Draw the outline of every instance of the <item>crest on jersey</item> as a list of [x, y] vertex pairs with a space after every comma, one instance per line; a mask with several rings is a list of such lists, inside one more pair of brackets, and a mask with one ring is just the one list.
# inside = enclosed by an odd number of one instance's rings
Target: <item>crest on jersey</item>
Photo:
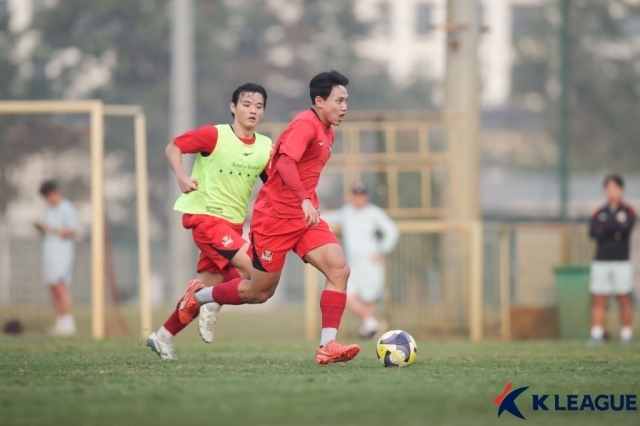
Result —
[[234, 240], [229, 236], [224, 236], [221, 241], [223, 246], [225, 247], [229, 247], [233, 244]]
[[324, 141], [320, 141], [319, 144], [321, 146], [322, 146], [326, 143]]
[[626, 223], [628, 219], [628, 216], [625, 210], [620, 210], [616, 215], [616, 220], [621, 223]]
[[270, 263], [273, 259], [273, 253], [269, 250], [263, 250], [261, 256], [261, 260], [266, 263]]

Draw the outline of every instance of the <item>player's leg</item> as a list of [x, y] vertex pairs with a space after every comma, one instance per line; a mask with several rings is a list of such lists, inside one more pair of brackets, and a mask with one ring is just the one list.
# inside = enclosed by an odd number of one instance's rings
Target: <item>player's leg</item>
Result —
[[608, 298], [612, 291], [610, 276], [609, 262], [594, 261], [591, 266], [589, 290], [592, 295], [590, 344], [599, 344], [603, 342], [604, 334], [604, 323]]
[[[169, 352], [173, 353], [173, 347], [169, 349], [167, 345], [173, 345], [173, 337], [180, 333], [188, 324], [181, 323], [178, 313], [179, 301], [175, 308], [160, 328], [156, 330], [155, 335], [150, 336], [151, 340], [157, 339], [160, 343], [152, 346], [152, 349], [157, 347], [158, 351], [154, 349], [163, 359], [173, 359], [169, 357], [163, 357], [161, 352]], [[218, 267], [205, 253], [201, 252], [197, 264], [197, 272], [198, 280], [210, 286], [220, 283], [223, 279], [223, 275]]]
[[[183, 215], [183, 227], [192, 230], [192, 234], [195, 244], [201, 251], [197, 267], [197, 279], [189, 282], [188, 290], [193, 284], [210, 287], [217, 285], [227, 279], [240, 276], [232, 266], [234, 263], [247, 269], [247, 262], [239, 262], [237, 259], [242, 257], [246, 249], [246, 242], [242, 237], [242, 228], [217, 218], [198, 215]], [[187, 322], [181, 316], [179, 311], [185, 300], [181, 300], [163, 325], [147, 339], [147, 345], [163, 359], [174, 359], [174, 355], [172, 339], [192, 321], [191, 316]], [[209, 343], [213, 340], [214, 328], [220, 309], [220, 305], [213, 305], [202, 308], [201, 317], [198, 324], [199, 333], [204, 342]]]
[[322, 335], [320, 345], [322, 346], [335, 339], [346, 304], [346, 292], [347, 282], [350, 272], [349, 267], [345, 261], [341, 246], [336, 243], [329, 243], [309, 251], [302, 259], [311, 264], [325, 275], [326, 279], [324, 290], [321, 295], [320, 306], [322, 314]]
[[[242, 237], [242, 226], [231, 224], [223, 220], [212, 217], [194, 217], [186, 216], [183, 222], [185, 226], [192, 229], [194, 242], [201, 251], [201, 258], [198, 264], [198, 281], [208, 287], [212, 287], [221, 283], [241, 276], [235, 268], [239, 268], [245, 277], [250, 273], [251, 263], [247, 254], [248, 243]], [[214, 328], [222, 305], [210, 303], [202, 306], [198, 323], [199, 334], [205, 343], [209, 343], [213, 340]], [[190, 323], [191, 319], [181, 318], [178, 312], [178, 318], [182, 327]]]
[[633, 312], [630, 293], [625, 295], [618, 295], [617, 299], [619, 306], [621, 319], [621, 323], [620, 338], [621, 343], [626, 344], [630, 343], [632, 338], [633, 333], [632, 328], [632, 316]]
[[362, 302], [364, 313], [364, 317], [362, 321], [362, 325], [359, 333], [360, 337], [365, 339], [369, 339], [373, 338], [378, 331], [380, 327], [380, 323], [376, 315], [376, 307], [375, 302], [369, 301], [364, 301]]
[[628, 344], [631, 342], [633, 333], [632, 328], [632, 311], [631, 294], [633, 290], [633, 267], [630, 261], [624, 261], [620, 262], [612, 262], [614, 292], [616, 296], [619, 306], [621, 322], [620, 337], [621, 344]]
[[592, 299], [591, 322], [591, 335], [592, 343], [601, 343], [604, 336], [604, 323], [606, 311], [606, 308], [609, 296], [601, 294], [593, 294]]
[[326, 278], [325, 286], [320, 299], [320, 306], [322, 321], [322, 326], [320, 344], [316, 357], [317, 362], [321, 364], [327, 364], [335, 362], [345, 362], [351, 360], [359, 353], [360, 349], [359, 345], [341, 345], [336, 342], [336, 337], [345, 308], [347, 283], [350, 273], [350, 269], [346, 262], [343, 250], [334, 234], [323, 220], [316, 228], [308, 228], [296, 246], [295, 251], [304, 261], [309, 263], [322, 272]]
[[252, 267], [249, 279], [237, 278], [217, 285], [211, 289], [205, 288], [202, 284], [192, 283], [183, 298], [184, 304], [179, 310], [184, 322], [195, 315], [201, 305], [214, 302], [222, 306], [227, 304], [234, 305], [263, 303], [273, 295], [279, 282], [286, 255], [294, 246], [306, 228], [302, 219], [292, 227], [295, 221], [270, 217], [259, 212], [254, 212], [251, 225], [251, 243], [249, 251], [251, 258]]
[[[179, 316], [178, 310], [180, 306], [179, 301], [175, 309], [159, 329], [148, 338], [152, 341], [150, 347], [164, 359], [173, 359], [173, 337], [183, 330], [189, 323], [183, 324]], [[205, 254], [201, 253], [198, 263], [197, 281], [201, 282], [207, 287], [212, 287], [226, 281], [240, 277], [238, 270], [233, 267], [229, 267], [222, 271], [225, 274], [212, 272], [218, 270], [216, 265]], [[204, 342], [209, 343], [213, 340], [214, 328], [220, 310], [220, 306], [215, 304], [208, 304], [201, 307], [198, 325], [199, 333]], [[157, 339], [159, 342], [152, 342]]]
[[[251, 244], [248, 251], [251, 255], [250, 262], [251, 266], [250, 279], [239, 278], [227, 281], [215, 287], [210, 291], [203, 289], [197, 291], [194, 296], [198, 304], [213, 303], [221, 305], [259, 304], [267, 301], [275, 293], [284, 265], [286, 255], [294, 245], [298, 236], [302, 232], [296, 231], [288, 232], [276, 218], [270, 218], [255, 213], [252, 222]], [[281, 234], [273, 234], [274, 229]]]
[[361, 321], [361, 327], [359, 331], [360, 338], [370, 338], [374, 337], [380, 327], [380, 323], [376, 316], [376, 307], [375, 303], [381, 298], [383, 289], [385, 272], [383, 263], [371, 261], [368, 257], [363, 259], [355, 259], [350, 265], [351, 269], [351, 273], [348, 284], [347, 307], [354, 307]]
[[62, 306], [58, 291], [58, 287], [57, 287], [59, 283], [54, 283], [56, 284], [52, 284], [48, 285], [48, 286], [52, 301], [56, 318], [60, 316], [63, 309]]
[[[239, 278], [247, 278], [250, 276], [251, 264], [247, 251], [249, 244], [245, 243], [236, 253], [231, 259], [228, 265], [222, 270], [222, 274], [214, 274], [207, 271], [199, 271], [198, 278], [206, 287], [211, 287]], [[214, 328], [223, 305], [213, 302], [201, 306], [199, 314], [198, 327], [199, 333], [202, 339], [206, 343], [212, 343], [214, 336]]]
[[363, 302], [359, 299], [358, 295], [352, 292], [347, 292], [346, 308], [350, 310], [354, 315], [356, 315], [361, 322], [365, 319], [367, 315], [366, 308]]
[[281, 276], [281, 270], [273, 272], [263, 271], [253, 268], [250, 279], [237, 278], [221, 284], [210, 289], [203, 288], [195, 293], [195, 298], [199, 304], [211, 303], [212, 302], [222, 305], [229, 304], [233, 305], [248, 304], [260, 304], [265, 302], [272, 297], [275, 292]]
[[[364, 302], [356, 292], [347, 292], [347, 298], [346, 307], [357, 316], [361, 323], [361, 327], [359, 331], [360, 338], [369, 338], [374, 335], [378, 328], [378, 323], [375, 317], [375, 304], [371, 302]], [[372, 318], [375, 323], [372, 323]]]
[[274, 294], [280, 279], [282, 267], [274, 272], [263, 271], [253, 268], [250, 279], [236, 278], [210, 288], [196, 280], [191, 282], [178, 308], [181, 323], [188, 323], [197, 316], [201, 306], [212, 302], [221, 306], [228, 305], [257, 304], [264, 303]]
[[308, 262], [323, 273], [326, 278], [325, 287], [320, 299], [320, 307], [322, 320], [320, 345], [316, 355], [316, 361], [320, 364], [329, 364], [335, 362], [345, 362], [354, 358], [360, 351], [359, 345], [341, 345], [335, 341], [346, 304], [346, 288], [350, 270], [344, 258], [341, 246], [336, 243], [329, 243], [313, 249], [306, 253], [303, 257], [304, 261]]
[[72, 306], [71, 299], [68, 287], [64, 281], [59, 281], [49, 286], [56, 314], [56, 324], [53, 331], [55, 334], [68, 336], [76, 333], [76, 327], [74, 319], [72, 315]]

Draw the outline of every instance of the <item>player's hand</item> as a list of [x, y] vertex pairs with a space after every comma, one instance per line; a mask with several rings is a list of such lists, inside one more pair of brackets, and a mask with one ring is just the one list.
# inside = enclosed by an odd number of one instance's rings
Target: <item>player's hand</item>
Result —
[[371, 260], [376, 263], [383, 262], [385, 258], [384, 254], [380, 252], [378, 252], [372, 256]]
[[306, 199], [302, 201], [302, 208], [305, 216], [305, 220], [308, 227], [317, 227], [319, 223], [320, 219], [320, 215], [317, 209], [313, 205], [310, 199]]
[[34, 227], [41, 233], [43, 234], [48, 232], [50, 229], [50, 228], [47, 224], [43, 223], [34, 223]]
[[182, 193], [187, 194], [197, 190], [198, 188], [199, 182], [195, 179], [191, 177], [185, 175], [185, 176], [178, 178], [178, 181], [180, 189]]

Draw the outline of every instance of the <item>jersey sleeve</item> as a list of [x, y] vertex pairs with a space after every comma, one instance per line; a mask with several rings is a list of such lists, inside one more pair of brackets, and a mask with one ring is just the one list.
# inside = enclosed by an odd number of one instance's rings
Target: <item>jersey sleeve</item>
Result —
[[282, 137], [279, 148], [279, 153], [284, 154], [294, 159], [296, 163], [300, 161], [309, 144], [312, 142], [316, 134], [316, 130], [313, 124], [306, 120], [299, 120], [294, 123], [291, 126]]
[[596, 210], [592, 215], [590, 219], [589, 226], [589, 233], [591, 237], [595, 239], [599, 238], [602, 233], [602, 228], [603, 227], [599, 226], [597, 217], [601, 210]]
[[282, 155], [279, 160], [276, 166], [283, 183], [301, 202], [307, 198], [311, 199], [311, 197], [303, 185], [300, 178], [294, 159], [288, 155]]
[[217, 142], [218, 134], [218, 130], [215, 126], [207, 125], [197, 129], [188, 131], [178, 137], [174, 138], [173, 142], [180, 150], [184, 154], [193, 154], [200, 153], [206, 156], [211, 154], [214, 150]]

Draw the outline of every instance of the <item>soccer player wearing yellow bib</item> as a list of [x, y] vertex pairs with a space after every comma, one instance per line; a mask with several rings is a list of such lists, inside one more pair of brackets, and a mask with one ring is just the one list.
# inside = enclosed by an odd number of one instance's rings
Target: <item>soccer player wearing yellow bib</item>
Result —
[[[266, 181], [265, 169], [270, 157], [272, 143], [269, 138], [255, 132], [255, 128], [263, 116], [267, 98], [266, 90], [260, 85], [248, 83], [239, 87], [233, 92], [230, 108], [234, 121], [232, 125], [209, 125], [187, 132], [173, 140], [166, 148], [166, 155], [183, 194], [176, 201], [174, 209], [183, 213], [183, 226], [192, 231], [194, 242], [201, 252], [197, 267], [197, 279], [207, 286], [214, 286], [226, 280], [242, 275], [248, 277], [252, 267], [247, 251], [249, 243], [242, 238], [242, 230], [253, 186], [259, 177]], [[192, 318], [181, 318], [178, 310], [180, 302], [176, 309], [159, 329], [148, 337], [147, 345], [163, 359], [175, 359], [172, 338], [191, 322]], [[199, 315], [199, 332], [205, 342], [210, 343], [213, 339], [213, 330], [219, 311], [219, 304], [202, 305]], [[196, 154], [192, 175], [188, 176], [182, 168], [182, 154]]]

